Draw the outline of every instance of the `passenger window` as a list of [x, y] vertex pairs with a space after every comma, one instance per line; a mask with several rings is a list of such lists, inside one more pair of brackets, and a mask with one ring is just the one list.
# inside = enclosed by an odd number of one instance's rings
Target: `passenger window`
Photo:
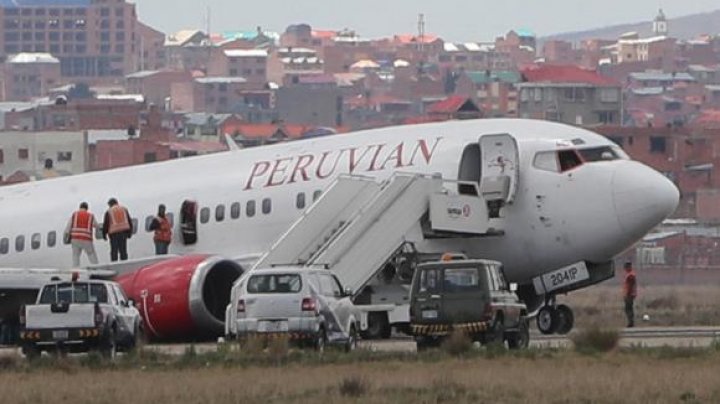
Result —
[[207, 207], [205, 207], [201, 209], [200, 214], [200, 220], [201, 224], [205, 224], [209, 222], [210, 216], [210, 209]]
[[262, 201], [262, 213], [267, 215], [267, 214], [271, 213], [272, 207], [272, 203], [271, 199], [267, 198]]
[[296, 205], [297, 209], [304, 209], [306, 205], [306, 202], [305, 193], [298, 193], [296, 199]]
[[137, 218], [133, 218], [132, 221], [132, 234], [136, 234], [138, 231], [138, 220]]
[[17, 235], [15, 242], [15, 248], [16, 252], [20, 252], [24, 251], [25, 245], [25, 237], [22, 235], [18, 236]]
[[7, 238], [3, 238], [1, 239], [0, 240], [0, 254], [4, 255], [9, 253], [9, 239]]
[[564, 150], [558, 152], [558, 157], [561, 171], [563, 172], [571, 170], [583, 164], [578, 154], [573, 150]]
[[[99, 240], [103, 238], [103, 231], [102, 233], [103, 224], [101, 223], [99, 223], [99, 228], [95, 230], [95, 238]], [[69, 240], [64, 238], [63, 243], [66, 245], [70, 244], [70, 242]]]
[[546, 171], [559, 172], [559, 168], [557, 158], [557, 153], [554, 151], [549, 151], [545, 152], [540, 152], [536, 154], [534, 159], [533, 166], [538, 169]]
[[50, 249], [51, 248], [55, 247], [57, 240], [57, 236], [55, 231], [50, 231], [47, 236], [47, 245]]
[[216, 207], [215, 214], [215, 221], [220, 222], [224, 221], [225, 217], [225, 205], [219, 205]]
[[254, 200], [252, 200], [247, 202], [246, 211], [246, 216], [248, 217], [252, 217], [255, 215], [256, 211], [256, 204]]
[[316, 190], [313, 194], [313, 202], [318, 200], [317, 199], [322, 195], [322, 190]]
[[173, 213], [166, 213], [166, 218], [167, 218], [169, 223], [172, 228], [174, 224], [174, 217]]
[[237, 219], [240, 217], [241, 211], [241, 204], [238, 202], [236, 202], [231, 205], [230, 211], [230, 215], [231, 219]]
[[40, 233], [36, 233], [31, 236], [31, 248], [34, 250], [36, 250], [40, 248], [41, 244], [41, 235]]

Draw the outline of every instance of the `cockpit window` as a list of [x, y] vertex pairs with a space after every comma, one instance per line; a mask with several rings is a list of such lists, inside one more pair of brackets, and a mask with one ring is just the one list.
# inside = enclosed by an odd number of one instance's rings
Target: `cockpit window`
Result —
[[544, 152], [540, 152], [536, 154], [534, 159], [533, 166], [541, 170], [555, 172], [559, 172], [559, 168], [558, 164], [557, 153], [554, 151], [548, 151]]
[[583, 149], [579, 149], [578, 151], [582, 157], [585, 162], [609, 161], [621, 159], [621, 156], [617, 153], [615, 149], [610, 146], [601, 146], [603, 147], [598, 147]]
[[560, 168], [562, 172], [568, 171], [581, 165], [582, 165], [582, 161], [575, 150], [562, 150], [558, 152], [558, 157]]

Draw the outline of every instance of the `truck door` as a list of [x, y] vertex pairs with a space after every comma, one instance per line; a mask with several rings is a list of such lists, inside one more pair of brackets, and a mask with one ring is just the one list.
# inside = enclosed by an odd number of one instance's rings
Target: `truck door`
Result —
[[490, 211], [494, 206], [496, 211], [506, 204], [511, 204], [515, 197], [518, 185], [519, 173], [519, 152], [516, 139], [508, 134], [490, 134], [481, 136], [479, 141], [481, 154], [481, 170], [480, 189], [483, 196], [488, 203]]
[[482, 317], [483, 311], [488, 299], [486, 280], [483, 269], [477, 266], [470, 265], [466, 266], [453, 266], [444, 268], [442, 275], [442, 305], [443, 311], [442, 316], [446, 321], [454, 324], [480, 321]]
[[431, 324], [439, 321], [442, 309], [441, 286], [441, 278], [442, 268], [438, 267], [423, 268], [418, 275], [420, 279], [418, 283], [415, 287], [414, 295], [411, 308], [413, 321], [422, 324]]

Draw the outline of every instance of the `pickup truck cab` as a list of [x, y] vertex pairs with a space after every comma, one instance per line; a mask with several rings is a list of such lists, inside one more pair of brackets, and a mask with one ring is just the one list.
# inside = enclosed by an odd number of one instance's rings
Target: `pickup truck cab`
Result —
[[143, 338], [143, 321], [133, 302], [127, 298], [120, 286], [115, 282], [99, 280], [77, 281], [57, 281], [46, 284], [41, 288], [36, 304], [21, 308], [20, 315], [21, 328], [20, 337], [22, 352], [29, 358], [38, 357], [42, 351], [51, 351], [61, 353], [97, 350], [107, 357], [113, 357], [117, 351], [133, 349]]
[[439, 345], [443, 339], [455, 331], [462, 331], [474, 341], [484, 344], [492, 342], [508, 343], [509, 348], [527, 347], [529, 340], [529, 336], [526, 306], [509, 287], [503, 276], [501, 262], [481, 260], [455, 259], [421, 264], [415, 272], [411, 286], [410, 307], [410, 327], [417, 344], [418, 350]]
[[234, 336], [241, 340], [253, 337], [273, 337], [279, 335], [286, 335], [291, 342], [321, 350], [328, 344], [338, 345], [349, 351], [355, 349], [360, 328], [358, 310], [350, 299], [351, 293], [345, 290], [335, 276], [328, 270], [293, 267], [289, 266], [252, 271], [239, 280], [237, 299], [234, 305], [236, 312], [233, 321]]

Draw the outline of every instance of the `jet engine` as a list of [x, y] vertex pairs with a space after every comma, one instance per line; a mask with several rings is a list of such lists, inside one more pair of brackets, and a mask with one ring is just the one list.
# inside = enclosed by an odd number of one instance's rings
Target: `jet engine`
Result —
[[214, 256], [202, 255], [190, 255], [165, 260], [139, 269], [133, 272], [121, 275], [117, 279], [129, 298], [133, 299], [144, 320], [145, 332], [148, 337], [157, 340], [192, 340], [216, 337], [224, 333], [224, 323], [225, 309], [229, 301], [233, 283], [243, 272], [242, 267], [233, 261]]

